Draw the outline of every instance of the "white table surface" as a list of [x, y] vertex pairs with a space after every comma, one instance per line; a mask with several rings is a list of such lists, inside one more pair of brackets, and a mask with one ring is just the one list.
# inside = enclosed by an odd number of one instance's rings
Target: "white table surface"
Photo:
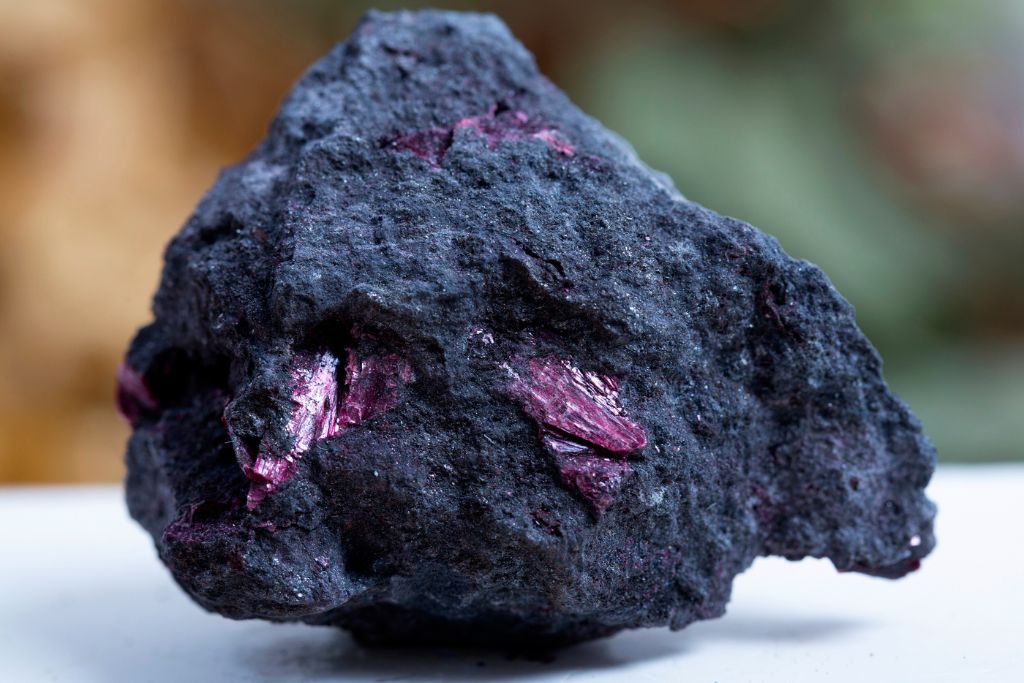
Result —
[[509, 660], [498, 654], [432, 649], [412, 652], [363, 650], [335, 629], [232, 621], [204, 612], [179, 591], [156, 558], [148, 537], [127, 517], [118, 487], [0, 489], [0, 682], [172, 681], [189, 683], [240, 681], [484, 681], [488, 680], [672, 682], [797, 681], [872, 682], [954, 681], [972, 683], [1024, 681], [1024, 528], [1021, 505], [1024, 500], [1024, 465], [968, 468], [941, 467], [929, 491], [940, 507], [937, 529], [940, 544], [918, 573], [896, 582], [856, 575], [839, 575], [825, 561], [763, 559], [738, 578], [727, 616], [673, 633], [665, 629], [639, 630], [562, 651], [552, 662]]

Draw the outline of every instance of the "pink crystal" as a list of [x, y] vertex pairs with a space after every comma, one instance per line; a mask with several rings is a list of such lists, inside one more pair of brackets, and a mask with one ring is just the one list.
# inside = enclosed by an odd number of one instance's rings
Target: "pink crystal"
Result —
[[117, 375], [116, 404], [119, 413], [124, 419], [134, 426], [144, 412], [158, 410], [159, 406], [158, 402], [148, 387], [142, 374], [128, 365], [125, 360], [118, 366]]
[[627, 419], [618, 398], [618, 385], [614, 378], [576, 368], [570, 361], [549, 356], [530, 360], [526, 377], [516, 374], [511, 389], [512, 393], [522, 400], [528, 413], [543, 426], [553, 428], [612, 453], [624, 454], [641, 449], [646, 445], [646, 435], [643, 428]]
[[525, 374], [506, 363], [506, 369], [513, 375], [510, 392], [523, 403], [525, 409], [540, 425], [542, 443], [553, 456], [563, 484], [581, 495], [599, 515], [608, 509], [630, 472], [626, 457], [630, 453], [646, 446], [646, 435], [643, 428], [628, 419], [618, 399], [618, 383], [613, 377], [578, 369], [569, 361], [549, 356], [529, 360]]
[[315, 441], [331, 436], [337, 431], [337, 410], [338, 388], [336, 372], [338, 359], [327, 350], [315, 355], [311, 360], [301, 359], [292, 367], [292, 400], [294, 405], [286, 430], [296, 438], [289, 454], [296, 457], [308, 450]]
[[445, 155], [452, 142], [453, 128], [431, 128], [398, 135], [389, 143], [393, 149], [410, 152], [416, 156], [430, 163], [432, 167], [439, 167], [441, 161]]
[[559, 137], [556, 130], [549, 128], [544, 128], [532, 134], [531, 137], [544, 141], [554, 151], [564, 156], [573, 156], [575, 152], [574, 148], [570, 144]]
[[292, 477], [296, 471], [295, 460], [308, 450], [315, 441], [334, 435], [337, 423], [337, 387], [336, 368], [339, 360], [327, 350], [316, 353], [300, 353], [295, 356], [290, 369], [292, 409], [285, 429], [292, 437], [292, 445], [286, 454], [276, 454], [271, 441], [265, 437], [261, 442], [258, 454], [250, 465], [244, 463], [243, 471], [251, 483], [247, 501], [248, 508], [253, 509], [282, 483]]
[[562, 482], [568, 487], [573, 488], [591, 504], [597, 513], [602, 513], [610, 507], [630, 471], [627, 461], [605, 457], [578, 456], [566, 456], [557, 459]]
[[399, 385], [411, 382], [414, 377], [409, 362], [394, 353], [384, 356], [374, 355], [358, 360], [354, 351], [349, 349], [346, 367], [345, 395], [338, 413], [338, 424], [337, 428], [339, 432], [349, 425], [358, 424], [392, 408], [399, 402]]
[[398, 403], [400, 385], [414, 380], [411, 364], [396, 354], [368, 356], [360, 360], [353, 349], [348, 349], [345, 384], [339, 407], [339, 390], [337, 374], [338, 358], [329, 351], [296, 354], [290, 368], [292, 409], [285, 430], [292, 438], [290, 449], [284, 454], [277, 453], [272, 440], [265, 436], [261, 441], [258, 454], [253, 458], [238, 438], [232, 437], [236, 452], [240, 451], [243, 471], [251, 483], [246, 506], [252, 510], [266, 497], [296, 473], [296, 461], [316, 442], [339, 434], [349, 427], [366, 421], [394, 407]]
[[247, 496], [247, 509], [254, 509], [268, 495], [276, 490], [279, 485], [294, 476], [296, 469], [295, 463], [291, 456], [286, 456], [282, 458], [274, 458], [260, 454], [251, 467], [243, 467], [243, 471], [250, 480], [250, 489]]
[[410, 152], [429, 163], [435, 169], [439, 167], [454, 139], [455, 131], [466, 128], [483, 137], [488, 148], [493, 150], [499, 142], [538, 139], [543, 141], [559, 155], [570, 157], [576, 153], [569, 141], [564, 140], [556, 129], [542, 125], [524, 112], [501, 110], [493, 104], [485, 114], [460, 119], [450, 126], [423, 129], [397, 135], [387, 143], [394, 149]]

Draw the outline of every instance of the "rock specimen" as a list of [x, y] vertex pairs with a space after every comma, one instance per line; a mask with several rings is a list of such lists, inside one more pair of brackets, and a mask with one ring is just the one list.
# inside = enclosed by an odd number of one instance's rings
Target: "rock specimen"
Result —
[[683, 625], [723, 614], [733, 577], [762, 555], [829, 558], [839, 570], [896, 578], [914, 569], [933, 546], [933, 506], [923, 494], [935, 457], [912, 414], [882, 383], [880, 358], [854, 325], [853, 311], [815, 266], [787, 257], [772, 238], [684, 199], [666, 177], [645, 167], [623, 141], [583, 114], [538, 73], [531, 57], [494, 16], [424, 12], [367, 15], [350, 38], [312, 67], [288, 97], [265, 139], [244, 162], [224, 172], [168, 249], [152, 323], [137, 333], [119, 375], [118, 404], [134, 428], [127, 452], [129, 511], [155, 538], [160, 557], [184, 589], [204, 607], [228, 616], [339, 625], [366, 642], [434, 642], [558, 645], [638, 626]]

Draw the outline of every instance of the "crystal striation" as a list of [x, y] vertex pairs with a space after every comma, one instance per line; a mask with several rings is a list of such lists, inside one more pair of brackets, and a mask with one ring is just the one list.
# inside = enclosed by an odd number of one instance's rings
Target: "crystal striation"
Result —
[[351, 37], [308, 70], [287, 98], [264, 141], [241, 163], [224, 171], [168, 248], [151, 324], [139, 331], [118, 374], [117, 406], [134, 428], [127, 449], [129, 512], [153, 535], [161, 560], [198, 604], [227, 616], [338, 625], [365, 641], [559, 645], [639, 626], [683, 625], [723, 614], [733, 578], [759, 556], [828, 558], [840, 570], [895, 578], [915, 569], [932, 548], [934, 507], [924, 496], [935, 456], [909, 409], [884, 386], [879, 356], [856, 327], [852, 310], [815, 266], [787, 257], [771, 237], [684, 199], [666, 177], [642, 165], [628, 145], [581, 112], [538, 72], [531, 57], [494, 16], [432, 12], [366, 15]]

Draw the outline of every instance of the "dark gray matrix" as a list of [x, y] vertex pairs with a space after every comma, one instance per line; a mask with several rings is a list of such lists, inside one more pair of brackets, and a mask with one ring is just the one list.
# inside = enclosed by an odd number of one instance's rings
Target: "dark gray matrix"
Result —
[[119, 405], [135, 427], [128, 446], [127, 502], [177, 581], [201, 605], [226, 616], [339, 625], [366, 642], [434, 642], [558, 645], [642, 626], [682, 626], [723, 614], [733, 578], [760, 555], [829, 558], [838, 569], [895, 578], [915, 569], [932, 548], [934, 507], [923, 494], [936, 458], [909, 409], [885, 388], [878, 355], [854, 324], [853, 310], [814, 265], [789, 258], [771, 237], [684, 199], [665, 176], [645, 167], [626, 143], [580, 111], [537, 70], [531, 57], [494, 16], [422, 12], [367, 15], [351, 36], [308, 70], [286, 100], [264, 141], [240, 164], [224, 171], [167, 251], [152, 323], [138, 332], [119, 375]]

